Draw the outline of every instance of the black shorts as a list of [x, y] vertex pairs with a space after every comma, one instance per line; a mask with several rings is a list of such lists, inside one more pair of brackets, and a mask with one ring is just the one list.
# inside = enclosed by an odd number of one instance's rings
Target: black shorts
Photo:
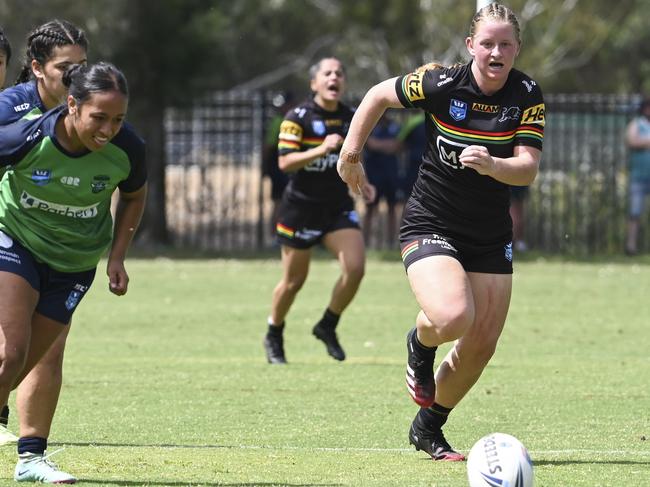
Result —
[[36, 311], [51, 319], [67, 325], [82, 298], [85, 296], [95, 277], [96, 269], [86, 271], [69, 273], [57, 271], [46, 264], [36, 261], [31, 252], [10, 236], [0, 231], [0, 271], [12, 273], [23, 277], [39, 294]]
[[458, 260], [466, 272], [497, 274], [513, 274], [512, 259], [512, 243], [491, 247], [477, 246], [435, 234], [429, 234], [401, 244], [402, 259], [406, 270], [413, 263], [424, 258], [435, 255], [447, 255]]
[[319, 243], [326, 234], [340, 229], [351, 228], [359, 229], [359, 217], [351, 205], [337, 208], [333, 208], [323, 205], [289, 202], [285, 196], [280, 207], [276, 227], [277, 239], [280, 244], [299, 249], [307, 249]]
[[465, 237], [447, 235], [445, 230], [434, 224], [432, 215], [411, 198], [404, 211], [402, 225], [400, 229], [400, 244], [402, 259], [406, 269], [413, 263], [420, 259], [435, 255], [447, 255], [458, 260], [466, 272], [488, 273], [495, 274], [513, 274], [512, 260], [513, 256], [512, 249], [511, 232], [505, 232], [503, 238], [490, 242], [483, 242]]

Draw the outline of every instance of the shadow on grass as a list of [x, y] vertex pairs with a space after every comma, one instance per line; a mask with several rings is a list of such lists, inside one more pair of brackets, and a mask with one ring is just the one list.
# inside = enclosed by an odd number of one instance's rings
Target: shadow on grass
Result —
[[89, 479], [83, 478], [78, 481], [84, 483], [104, 485], [135, 486], [145, 486], [149, 485], [156, 486], [183, 486], [190, 487], [194, 486], [237, 487], [262, 487], [266, 486], [271, 487], [338, 487], [344, 484], [329, 484], [317, 483], [319, 484], [307, 483], [296, 484], [290, 483], [256, 482], [246, 483], [212, 483], [198, 482], [198, 483], [179, 481], [129, 481], [117, 480], [95, 479]]

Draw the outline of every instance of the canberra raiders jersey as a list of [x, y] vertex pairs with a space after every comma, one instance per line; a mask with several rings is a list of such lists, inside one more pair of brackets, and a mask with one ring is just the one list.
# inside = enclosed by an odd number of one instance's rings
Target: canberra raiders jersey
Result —
[[36, 259], [61, 272], [78, 272], [94, 268], [110, 244], [112, 236], [112, 219], [110, 211], [111, 195], [117, 186], [123, 192], [133, 192], [141, 188], [146, 182], [145, 151], [144, 143], [129, 126], [124, 126], [108, 144], [99, 150], [72, 154], [63, 149], [56, 139], [55, 123], [68, 112], [66, 106], [60, 106], [33, 120], [23, 120], [0, 128], [0, 165], [9, 167], [0, 184], [0, 229], [15, 238], [33, 254]]
[[466, 146], [477, 145], [486, 147], [491, 155], [502, 158], [512, 157], [516, 145], [530, 146], [541, 150], [545, 120], [545, 108], [541, 90], [536, 83], [520, 71], [512, 69], [503, 88], [491, 96], [484, 95], [480, 90], [471, 72], [471, 63], [448, 68], [435, 68], [398, 77], [396, 81], [396, 93], [404, 107], [423, 108], [426, 116], [427, 143], [419, 173], [411, 198], [426, 212], [430, 213], [431, 223], [443, 235], [489, 244], [509, 241], [511, 237], [511, 222], [509, 214], [509, 186], [461, 165], [459, 155]]
[[0, 125], [7, 125], [23, 118], [29, 119], [41, 116], [46, 110], [38, 92], [36, 81], [29, 81], [8, 88], [0, 93]]
[[[278, 144], [279, 155], [283, 155], [293, 152], [304, 151], [321, 145], [328, 134], [339, 134], [344, 137], [347, 133], [354, 111], [340, 102], [336, 111], [332, 112], [325, 110], [312, 100], [310, 100], [289, 111], [281, 125]], [[342, 181], [337, 172], [336, 166], [339, 154], [339, 150], [331, 152], [327, 155], [314, 160], [306, 166], [291, 174], [291, 178], [285, 193], [291, 201], [300, 202], [351, 205], [352, 201], [346, 184]]]

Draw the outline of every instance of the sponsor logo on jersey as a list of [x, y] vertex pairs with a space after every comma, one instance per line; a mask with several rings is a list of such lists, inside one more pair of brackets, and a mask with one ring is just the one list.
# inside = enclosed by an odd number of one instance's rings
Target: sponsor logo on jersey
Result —
[[336, 166], [338, 160], [339, 154], [337, 153], [331, 153], [325, 156], [312, 160], [308, 165], [303, 168], [305, 171], [312, 172], [324, 172], [331, 168]]
[[282, 139], [299, 142], [301, 141], [303, 133], [302, 127], [294, 122], [285, 120], [281, 123], [280, 130], [280, 138]]
[[47, 212], [74, 218], [79, 218], [84, 219], [96, 217], [98, 213], [97, 204], [85, 207], [78, 207], [60, 204], [51, 202], [37, 198], [24, 191], [23, 191], [20, 197], [20, 203], [24, 209], [36, 209]]
[[26, 110], [30, 108], [30, 103], [22, 103], [24, 104], [17, 105], [13, 107], [14, 111], [18, 113]]
[[60, 178], [60, 182], [65, 186], [78, 187], [80, 183], [80, 179], [79, 177], [69, 176], [64, 176]]
[[537, 124], [543, 126], [545, 125], [545, 107], [544, 103], [542, 103], [526, 109], [525, 109], [522, 116], [521, 121], [522, 124]]
[[486, 113], [492, 113], [490, 114], [498, 113], [500, 109], [500, 105], [491, 105], [480, 103], [473, 103], [472, 106], [472, 110], [475, 111]]
[[343, 125], [343, 121], [340, 119], [329, 119], [324, 121], [327, 127], [334, 127], [341, 126]]
[[408, 99], [412, 102], [424, 99], [423, 87], [422, 85], [424, 72], [420, 73], [412, 73], [407, 76], [404, 83], [404, 93]]
[[295, 112], [298, 117], [299, 118], [303, 118], [306, 113], [306, 108], [302, 108], [298, 107], [294, 109], [294, 114]]
[[51, 174], [51, 170], [47, 169], [33, 169], [31, 178], [34, 183], [39, 186], [44, 186], [50, 182]]
[[535, 81], [531, 80], [522, 80], [522, 82], [525, 86], [528, 92], [528, 93], [532, 92], [533, 87], [537, 85], [536, 84]]
[[466, 102], [454, 99], [451, 99], [449, 109], [449, 113], [454, 120], [459, 121], [465, 119], [467, 114], [467, 110], [468, 106]]
[[459, 160], [459, 155], [468, 144], [464, 144], [452, 141], [441, 136], [438, 136], [436, 140], [436, 144], [439, 154], [440, 160], [446, 165], [455, 169], [464, 169], [464, 167]]
[[503, 122], [509, 120], [518, 120], [521, 114], [521, 109], [515, 105], [511, 107], [503, 107], [498, 122]]
[[447, 75], [445, 74], [441, 74], [439, 77], [440, 81], [436, 84], [437, 87], [441, 87], [442, 86], [453, 81], [453, 77], [447, 77]]
[[98, 193], [106, 189], [109, 181], [110, 181], [110, 176], [106, 175], [98, 175], [94, 176], [91, 182], [91, 187], [92, 193]]
[[41, 131], [39, 128], [37, 131], [29, 135], [26, 139], [28, 142], [36, 139], [41, 135]]
[[318, 135], [325, 135], [327, 130], [325, 124], [323, 120], [313, 120], [312, 123], [312, 128], [315, 134]]

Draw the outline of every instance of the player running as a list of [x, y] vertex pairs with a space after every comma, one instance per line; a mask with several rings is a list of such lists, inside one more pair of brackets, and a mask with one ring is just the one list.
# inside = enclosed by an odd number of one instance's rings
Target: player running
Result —
[[[285, 318], [297, 294], [306, 280], [313, 246], [322, 243], [339, 261], [341, 274], [333, 289], [328, 306], [321, 319], [313, 328], [313, 335], [324, 343], [330, 356], [341, 362], [346, 357], [335, 331], [342, 313], [354, 298], [364, 273], [365, 261], [364, 243], [353, 201], [346, 186], [337, 175], [336, 166], [339, 150], [353, 114], [351, 109], [339, 101], [346, 85], [343, 64], [337, 58], [324, 58], [310, 68], [310, 73], [313, 98], [290, 111], [281, 125], [278, 145], [280, 169], [291, 174], [291, 179], [284, 192], [278, 215], [277, 236], [281, 246], [283, 274], [273, 293], [272, 305], [264, 345], [268, 362], [272, 364], [286, 364], [283, 340]], [[362, 188], [366, 197], [373, 198], [374, 188], [364, 182]]]
[[[420, 408], [409, 431], [410, 442], [436, 460], [463, 460], [464, 456], [453, 450], [443, 435], [442, 428], [450, 413], [478, 379], [494, 352], [508, 312], [512, 283], [512, 224], [509, 214], [509, 185], [528, 185], [535, 179], [540, 161], [545, 118], [542, 93], [535, 81], [512, 67], [521, 45], [519, 23], [514, 13], [502, 5], [493, 3], [477, 11], [465, 43], [472, 59], [469, 63], [450, 67], [427, 65], [413, 73], [384, 81], [369, 90], [355, 114], [338, 163], [339, 173], [353, 190], [366, 180], [359, 161], [363, 146], [370, 132], [386, 108], [416, 107], [425, 110], [428, 142], [414, 190], [405, 207], [400, 234], [402, 256], [412, 290], [421, 309], [414, 328], [407, 335], [408, 362], [406, 379], [409, 393]], [[434, 374], [433, 367], [437, 346], [453, 341], [454, 345]]]

